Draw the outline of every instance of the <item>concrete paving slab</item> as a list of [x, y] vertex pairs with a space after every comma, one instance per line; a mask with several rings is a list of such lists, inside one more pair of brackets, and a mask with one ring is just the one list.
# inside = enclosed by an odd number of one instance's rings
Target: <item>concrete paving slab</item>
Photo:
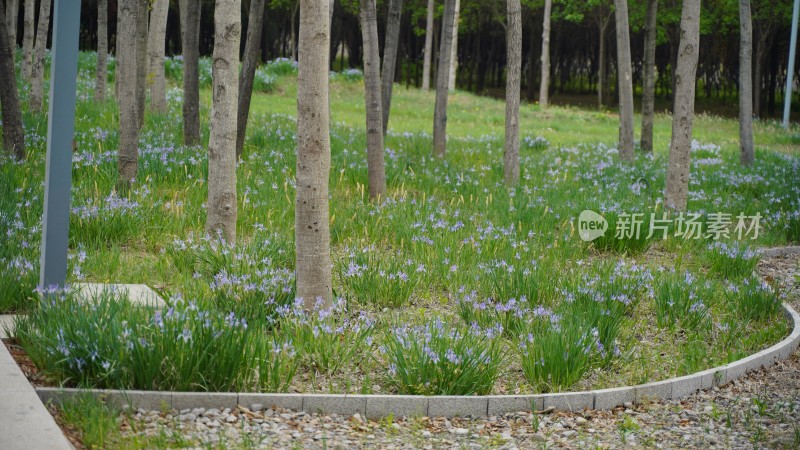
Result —
[[84, 299], [90, 300], [106, 292], [117, 293], [121, 296], [126, 296], [130, 302], [136, 305], [160, 308], [167, 305], [160, 296], [148, 286], [143, 284], [113, 284], [91, 283], [77, 283], [73, 285], [77, 290], [79, 296]]
[[11, 337], [14, 335], [14, 325], [15, 315], [0, 315], [0, 339], [3, 339]]
[[495, 416], [509, 413], [524, 412], [539, 411], [543, 409], [544, 401], [542, 395], [498, 395], [494, 396], [488, 396], [488, 416]]
[[366, 416], [366, 396], [362, 395], [344, 395], [344, 396], [333, 394], [304, 394], [303, 410], [308, 413], [314, 413], [335, 414], [347, 416], [351, 416], [357, 413], [362, 416]]
[[260, 405], [264, 408], [282, 408], [300, 412], [303, 408], [303, 394], [296, 394], [292, 393], [282, 394], [260, 393], [239, 393], [238, 398], [239, 404], [250, 409], [254, 405]]
[[463, 417], [467, 416], [482, 417], [486, 415], [488, 411], [488, 398], [485, 396], [433, 396], [429, 398], [429, 404], [428, 413], [430, 417]]
[[29, 389], [21, 392], [7, 392], [2, 394], [4, 407], [0, 409], [0, 448], [7, 450], [69, 450], [73, 448], [53, 418], [41, 402], [30, 384]]
[[635, 388], [629, 385], [628, 387], [612, 388], [593, 391], [595, 395], [594, 405], [593, 409], [608, 410], [612, 409], [617, 406], [622, 405], [627, 402], [633, 402], [635, 399]]
[[396, 418], [407, 417], [423, 417], [428, 415], [428, 406], [429, 402], [428, 398], [423, 396], [401, 395], [390, 396], [379, 395], [373, 396], [367, 396], [366, 411], [366, 417], [370, 419], [379, 419], [387, 417], [391, 415]]

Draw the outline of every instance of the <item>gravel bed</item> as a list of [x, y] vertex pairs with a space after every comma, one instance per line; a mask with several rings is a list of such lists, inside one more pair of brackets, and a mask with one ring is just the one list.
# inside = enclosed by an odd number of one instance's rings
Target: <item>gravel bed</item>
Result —
[[[123, 436], [161, 436], [174, 443], [231, 448], [421, 448], [428, 449], [451, 448], [627, 448], [632, 447], [679, 448], [800, 448], [800, 352], [795, 352], [789, 359], [735, 381], [726, 386], [697, 394], [680, 401], [658, 401], [641, 405], [627, 404], [612, 411], [587, 411], [575, 414], [550, 411], [511, 414], [486, 418], [441, 419], [425, 418], [369, 421], [359, 416], [349, 417], [300, 413], [283, 410], [263, 409], [263, 405], [246, 405], [235, 410], [199, 409], [168, 413], [142, 410], [122, 419]], [[779, 282], [788, 294], [788, 301], [800, 311], [800, 255], [785, 255], [760, 261], [759, 273], [766, 279]]]

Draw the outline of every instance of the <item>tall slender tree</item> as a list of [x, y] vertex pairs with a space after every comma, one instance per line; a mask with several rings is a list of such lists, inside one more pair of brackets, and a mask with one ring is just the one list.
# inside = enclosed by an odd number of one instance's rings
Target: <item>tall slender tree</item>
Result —
[[455, 0], [453, 26], [453, 31], [451, 47], [451, 51], [448, 81], [448, 90], [453, 91], [456, 87], [456, 79], [458, 63], [458, 36], [459, 28], [460, 6], [460, 0]]
[[199, 57], [200, 11], [201, 2], [194, 0], [180, 0], [183, 66], [183, 128], [184, 144], [190, 146], [200, 145], [200, 128], [199, 79], [199, 69], [198, 65]]
[[440, 157], [444, 157], [446, 150], [446, 142], [447, 138], [446, 134], [447, 112], [448, 91], [450, 59], [451, 56], [452, 32], [454, 26], [455, 0], [445, 0], [445, 7], [441, 34], [439, 54], [439, 61], [437, 69], [436, 100], [435, 101], [433, 142], [434, 140], [434, 155]]
[[216, 0], [214, 12], [214, 22], [215, 32], [213, 56], [213, 84], [210, 131], [208, 151], [208, 203], [205, 232], [210, 235], [218, 234], [228, 243], [232, 245], [236, 240], [237, 207], [236, 156], [237, 110], [239, 55], [241, 35], [241, 0]]
[[4, 9], [0, 6], [0, 107], [3, 126], [0, 129], [3, 134], [3, 148], [19, 160], [23, 160], [25, 156], [25, 148], [22, 115], [17, 89], [16, 79], [10, 34], [6, 26], [7, 22]]
[[505, 133], [504, 168], [505, 182], [509, 185], [516, 185], [519, 181], [520, 174], [519, 133], [519, 114], [521, 79], [522, 41], [522, 25], [520, 0], [506, 0], [507, 6], [507, 25], [506, 29], [507, 41], [507, 67], [506, 90]]
[[431, 64], [433, 49], [433, 33], [434, 11], [434, 0], [427, 0], [427, 10], [426, 29], [424, 53], [422, 83], [422, 89], [427, 92], [430, 88], [431, 68]]
[[657, 32], [656, 34], [657, 18], [658, 0], [647, 0], [644, 48], [643, 74], [642, 111], [640, 144], [641, 150], [646, 153], [653, 153], [653, 133], [654, 111], [656, 72], [655, 55]]
[[24, 6], [23, 25], [23, 53], [22, 68], [23, 78], [29, 81], [31, 78], [33, 59], [34, 42], [35, 34], [35, 0], [25, 0]]
[[364, 50], [364, 69], [366, 116], [368, 183], [370, 200], [385, 198], [386, 190], [382, 120], [381, 83], [379, 70], [380, 62], [378, 43], [377, 17], [375, 0], [360, 0], [360, 19], [362, 31]]
[[619, 132], [619, 155], [622, 160], [629, 162], [633, 160], [634, 154], [634, 121], [631, 53], [630, 46], [628, 14], [628, 0], [615, 0], [615, 6], [617, 49], [617, 74], [618, 82], [620, 119]]
[[107, 34], [108, 28], [108, 0], [97, 0], [98, 10], [98, 27], [97, 36], [98, 40], [97, 49], [97, 65], [96, 70], [95, 101], [100, 102], [104, 102], [107, 88], [107, 68], [108, 46], [108, 38]]
[[51, 0], [42, 0], [40, 6], [39, 19], [37, 27], [36, 38], [31, 76], [31, 87], [29, 101], [29, 108], [33, 111], [37, 112], [41, 111], [43, 102], [44, 89], [45, 54], [47, 43], [50, 18]]
[[295, 226], [297, 296], [303, 300], [306, 309], [312, 309], [319, 299], [324, 306], [332, 304], [332, 288], [329, 209], [329, 178], [331, 169], [329, 98], [328, 92], [330, 23], [327, 1], [313, 0], [300, 0], [300, 31], [299, 36], [297, 140]]
[[16, 49], [17, 41], [17, 24], [19, 9], [19, 0], [6, 0], [6, 9], [5, 13], [8, 36], [12, 50]]
[[138, 168], [138, 139], [139, 131], [136, 99], [137, 55], [136, 49], [137, 19], [139, 13], [140, 0], [120, 0], [118, 4], [119, 21], [120, 25], [117, 40], [117, 75], [119, 79], [119, 93], [118, 97], [119, 109], [119, 123], [120, 131], [118, 153], [118, 169], [119, 173], [118, 186], [120, 190], [126, 190], [137, 176]]
[[239, 80], [239, 86], [237, 114], [237, 129], [236, 152], [237, 160], [242, 155], [245, 138], [254, 81], [255, 73], [259, 60], [259, 54], [263, 25], [265, 0], [250, 0], [249, 21], [247, 30], [243, 64]]
[[395, 71], [396, 71], [396, 62], [399, 40], [403, 0], [390, 0], [385, 39], [383, 61], [382, 61], [381, 84], [382, 128], [382, 131], [385, 136], [387, 129], [389, 120]]
[[148, 69], [147, 80], [150, 87], [151, 109], [153, 112], [161, 114], [167, 112], [166, 95], [166, 86], [164, 62], [166, 30], [169, 4], [169, 0], [155, 0], [152, 4], [152, 8], [150, 14], [150, 22], [147, 48], [148, 54]]
[[150, 4], [150, 0], [139, 0], [140, 2], [137, 16], [136, 31], [137, 29], [136, 40], [137, 70], [136, 85], [137, 119], [139, 128], [143, 127], [145, 118], [146, 98], [146, 85], [148, 68], [147, 67], [147, 48], [148, 26], [148, 20]]
[[696, 74], [699, 46], [699, 36], [700, 0], [683, 0], [680, 28], [681, 37], [675, 75], [675, 96], [672, 126], [672, 134], [666, 180], [665, 198], [664, 202], [667, 207], [681, 211], [685, 210], [687, 206], [690, 171], [690, 155], [695, 96]]
[[753, 45], [750, 0], [739, 0], [740, 26], [740, 47], [739, 70], [739, 95], [740, 155], [740, 161], [743, 166], [751, 166], [754, 161], [754, 148], [752, 122], [753, 118], [753, 94], [752, 71], [752, 53]]
[[549, 86], [550, 64], [550, 43], [551, 21], [552, 0], [545, 0], [543, 18], [542, 46], [541, 61], [541, 72], [539, 96], [539, 104], [541, 108], [547, 108], [549, 105]]

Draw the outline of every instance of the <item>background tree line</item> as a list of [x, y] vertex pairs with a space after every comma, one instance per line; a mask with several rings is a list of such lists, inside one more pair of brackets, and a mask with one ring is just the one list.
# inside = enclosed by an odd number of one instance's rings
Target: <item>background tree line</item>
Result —
[[[617, 101], [614, 0], [554, 0], [551, 5], [550, 30], [549, 92], [560, 103], [614, 105]], [[502, 97], [506, 85], [507, 59], [505, 50], [507, 10], [504, 0], [460, 0], [457, 6], [457, 38], [453, 53], [455, 81], [458, 88], [482, 94]], [[735, 106], [738, 93], [739, 59], [739, 0], [709, 0], [702, 2], [700, 29], [700, 52], [697, 74], [698, 99], [713, 99], [717, 105]], [[753, 26], [753, 110], [756, 117], [777, 116], [785, 84], [792, 0], [754, 0], [751, 5]], [[437, 61], [444, 0], [405, 0], [400, 7], [399, 34], [394, 80], [409, 85], [424, 86], [426, 38], [431, 37], [433, 62]], [[299, 20], [299, 0], [267, 0], [261, 18], [263, 24], [258, 51], [262, 61], [283, 57], [297, 59]], [[680, 0], [660, 0], [657, 14], [655, 64], [657, 68], [655, 87], [656, 97], [664, 100], [662, 108], [669, 107], [674, 91], [674, 71], [677, 61], [681, 4]], [[364, 47], [359, 18], [359, 0], [335, 0], [331, 24], [330, 65], [333, 70], [363, 67]], [[522, 96], [534, 102], [540, 98], [542, 35], [546, 0], [522, 0]], [[645, 28], [648, 0], [628, 0], [633, 87], [638, 93], [644, 78]], [[198, 50], [201, 56], [211, 56], [214, 43], [214, 0], [197, 0], [200, 5]], [[166, 5], [165, 53], [170, 56], [183, 53], [178, 0], [170, 0]], [[98, 41], [97, 0], [83, 1], [80, 47], [85, 50], [96, 50]], [[7, 18], [11, 29], [23, 30], [26, 19], [22, 5], [26, 0], [7, 1]], [[106, 30], [111, 53], [116, 53], [118, 0], [107, 0], [109, 17]], [[378, 42], [385, 42], [391, 0], [378, 0], [376, 6]], [[250, 0], [242, 0], [242, 29], [247, 31], [250, 21]], [[429, 6], [433, 14], [433, 33], [425, 33]], [[18, 5], [16, 27], [10, 18], [9, 5]], [[41, 13], [40, 1], [33, 0], [36, 18]], [[25, 39], [22, 32], [16, 34], [18, 46], [23, 47]], [[436, 67], [433, 63], [429, 75], [435, 81]], [[243, 38], [239, 48], [243, 58], [246, 43]], [[383, 57], [384, 46], [379, 46], [379, 55]]]

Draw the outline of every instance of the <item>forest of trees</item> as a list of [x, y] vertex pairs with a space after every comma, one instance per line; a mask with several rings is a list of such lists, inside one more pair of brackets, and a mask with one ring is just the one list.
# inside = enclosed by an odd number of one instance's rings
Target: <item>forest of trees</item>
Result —
[[[559, 95], [567, 103], [614, 105], [618, 102], [616, 77], [615, 0], [522, 0], [521, 5], [522, 53], [522, 98], [531, 101], [546, 99], [547, 92], [540, 92], [542, 61], [549, 67], [549, 95]], [[458, 89], [502, 97], [506, 82], [506, 3], [501, 0], [463, 0], [457, 2], [455, 43], [452, 47], [452, 69]], [[384, 43], [391, 19], [395, 21], [397, 62], [393, 67], [395, 81], [414, 86], [430, 86], [435, 80], [435, 63], [429, 68], [431, 80], [425, 80], [425, 50], [429, 44], [436, 62], [444, 6], [443, 0], [378, 0], [376, 4], [377, 42]], [[758, 0], [751, 3], [752, 17], [753, 110], [756, 117], [775, 117], [780, 115], [780, 103], [785, 85], [792, 2], [788, 0]], [[739, 72], [739, 0], [709, 0], [701, 2], [700, 49], [697, 73], [698, 98], [714, 98], [730, 106], [736, 106]], [[645, 51], [648, 11], [657, 2], [657, 13], [653, 10], [655, 53], [651, 56], [656, 67], [655, 90], [657, 98], [667, 100], [660, 109], [670, 106], [674, 91], [674, 70], [677, 62], [681, 4], [679, 0], [627, 1], [629, 21], [633, 86], [636, 93], [640, 92], [647, 68]], [[256, 23], [263, 24], [258, 51], [262, 61], [283, 57], [297, 59], [299, 20], [299, 0], [265, 0], [260, 8], [253, 10], [250, 0], [241, 1], [243, 30], [246, 34], [254, 10], [261, 16]], [[334, 0], [331, 16], [330, 69], [362, 68], [366, 49], [361, 31], [359, 0]], [[108, 10], [107, 31], [110, 52], [117, 54], [118, 7], [122, 0], [92, 0], [83, 2], [80, 47], [85, 50], [96, 50], [98, 40], [98, 3]], [[179, 1], [175, 0], [149, 1], [159, 11], [167, 11], [165, 26], [165, 51], [167, 55], [182, 54]], [[214, 39], [214, 0], [197, 1], [199, 26], [198, 49], [201, 56], [211, 56]], [[17, 23], [11, 28], [21, 30], [16, 35], [18, 46], [24, 47], [32, 37], [22, 33], [26, 21], [33, 20], [25, 14], [23, 5], [32, 2], [37, 16], [44, 11], [36, 0], [9, 0], [8, 4], [18, 5]], [[549, 59], [541, 59], [544, 34], [549, 36]], [[426, 33], [429, 11], [433, 17], [432, 33]], [[246, 41], [242, 38], [239, 51], [244, 55]], [[381, 44], [378, 49], [382, 58], [384, 49]]]
[[[550, 93], [596, 93], [600, 105], [619, 103], [619, 160], [625, 165], [635, 160], [634, 91], [642, 86], [643, 112], [640, 150], [652, 153], [652, 119], [656, 94], [673, 100], [672, 132], [663, 204], [680, 212], [687, 208], [693, 116], [697, 97], [739, 97], [732, 107], [740, 113], [741, 164], [753, 164], [752, 116], [773, 111], [782, 78], [786, 78], [784, 43], [791, 11], [789, 2], [711, 1], [689, 0], [640, 1], [616, 0], [521, 2], [446, 0], [443, 10], [434, 2], [391, 0], [380, 6], [375, 0], [343, 1], [326, 0], [278, 1], [251, 0], [181, 1], [178, 10], [170, 0], [97, 0], [82, 7], [81, 44], [86, 49], [110, 47], [116, 55], [115, 97], [119, 105], [118, 189], [125, 193], [137, 178], [139, 131], [144, 126], [147, 93], [150, 89], [150, 111], [158, 113], [165, 108], [164, 54], [179, 51], [183, 58], [183, 142], [190, 147], [201, 144], [198, 56], [212, 52], [212, 87], [208, 147], [208, 196], [206, 232], [233, 244], [236, 240], [237, 199], [236, 169], [247, 124], [255, 67], [260, 52], [262, 58], [289, 57], [298, 61], [296, 207], [295, 211], [297, 292], [309, 308], [315, 299], [331, 302], [330, 242], [328, 193], [331, 164], [328, 71], [344, 64], [364, 68], [369, 199], [380, 202], [387, 195], [383, 139], [390, 121], [392, 80], [429, 87], [435, 79], [432, 155], [446, 158], [448, 91], [458, 86], [486, 94], [498, 88], [506, 100], [504, 167], [505, 181], [511, 188], [519, 183], [519, 107], [524, 86], [531, 98], [537, 89], [545, 108]], [[31, 84], [28, 106], [33, 113], [42, 111], [45, 58], [50, 24], [50, 0], [41, 0], [34, 29], [35, 0], [25, 0], [22, 9], [16, 0], [6, 0], [0, 11], [0, 89], [4, 128], [4, 147], [24, 159], [24, 144], [11, 51], [22, 45], [21, 76]], [[98, 101], [105, 97], [106, 58], [100, 57], [97, 65]]]

